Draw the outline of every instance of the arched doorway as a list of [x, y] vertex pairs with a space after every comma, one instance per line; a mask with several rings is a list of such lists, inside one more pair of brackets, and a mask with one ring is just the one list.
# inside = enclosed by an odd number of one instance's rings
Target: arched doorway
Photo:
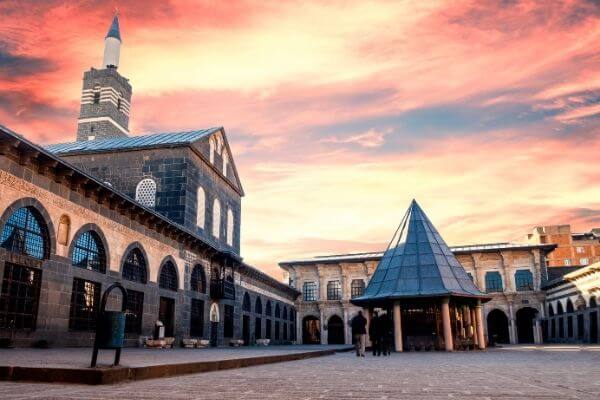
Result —
[[319, 319], [313, 316], [308, 316], [303, 319], [303, 328], [302, 326], [303, 333], [303, 344], [321, 344], [320, 337], [320, 323]]
[[212, 303], [211, 305], [209, 317], [210, 319], [210, 343], [212, 347], [216, 347], [218, 343], [218, 326], [220, 319], [219, 309], [217, 303]]
[[509, 336], [508, 319], [505, 313], [498, 309], [494, 309], [488, 314], [487, 319], [488, 340], [490, 345], [494, 345], [497, 343], [509, 343]]
[[516, 321], [517, 329], [518, 343], [534, 343], [534, 321], [538, 311], [536, 309], [529, 307], [525, 307], [518, 310], [516, 314]]
[[334, 315], [329, 318], [327, 329], [328, 331], [328, 344], [344, 344], [344, 325], [342, 320], [338, 315]]

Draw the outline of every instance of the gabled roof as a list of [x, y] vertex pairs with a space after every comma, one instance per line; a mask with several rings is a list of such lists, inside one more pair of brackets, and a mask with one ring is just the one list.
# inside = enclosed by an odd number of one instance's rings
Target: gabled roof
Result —
[[188, 145], [208, 136], [223, 129], [220, 127], [199, 130], [167, 133], [162, 133], [124, 137], [119, 137], [103, 139], [54, 144], [46, 146], [48, 150], [58, 155], [74, 153], [99, 152], [121, 150], [126, 150], [139, 149], [151, 147], [166, 147]]
[[387, 300], [406, 298], [449, 296], [471, 297], [483, 299], [487, 297], [478, 289], [418, 204], [413, 200], [381, 260], [363, 295], [351, 301], [356, 304], [378, 303]]
[[118, 17], [119, 16], [115, 15], [112, 22], [108, 32], [105, 38], [112, 37], [118, 39], [120, 42], [121, 40]]

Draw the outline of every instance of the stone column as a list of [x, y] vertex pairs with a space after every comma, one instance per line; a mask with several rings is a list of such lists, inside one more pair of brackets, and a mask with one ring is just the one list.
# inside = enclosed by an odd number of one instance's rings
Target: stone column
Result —
[[349, 328], [348, 314], [348, 310], [344, 305], [343, 309], [343, 313], [344, 333], [344, 338], [345, 344], [351, 344], [352, 340], [350, 336], [351, 332]]
[[510, 344], [515, 344], [517, 343], [517, 339], [516, 328], [514, 310], [512, 301], [508, 301], [509, 311], [509, 338]]
[[[302, 328], [303, 330], [302, 322], [302, 318], [300, 313], [299, 311], [301, 310], [296, 310], [296, 342], [304, 344], [303, 339], [303, 335]], [[266, 331], [266, 326], [265, 328], [265, 333]]]
[[400, 301], [396, 301], [394, 304], [393, 309], [394, 336], [395, 352], [402, 352], [403, 350], [402, 334], [401, 321], [401, 308]]
[[321, 344], [328, 344], [326, 330], [325, 332], [324, 326], [325, 328], [325, 319], [324, 308], [323, 306], [319, 306], [320, 314], [320, 328]]
[[470, 308], [471, 320], [471, 324], [473, 332], [473, 343], [477, 349], [479, 344], [478, 337], [476, 313], [476, 312], [474, 308]]
[[453, 339], [452, 335], [450, 315], [449, 308], [449, 298], [442, 299], [441, 309], [443, 328], [444, 339], [445, 345], [445, 351], [453, 351]]
[[479, 299], [476, 306], [476, 313], [475, 311], [476, 319], [477, 333], [477, 337], [478, 345], [479, 349], [486, 349], [486, 344], [484, 336], [483, 321], [483, 307]]
[[534, 343], [537, 344], [542, 344], [543, 340], [542, 330], [540, 320], [536, 318], [534, 324]]

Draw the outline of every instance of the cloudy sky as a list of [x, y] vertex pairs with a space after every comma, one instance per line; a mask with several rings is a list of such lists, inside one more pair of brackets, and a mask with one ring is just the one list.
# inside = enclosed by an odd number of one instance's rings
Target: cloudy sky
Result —
[[570, 223], [576, 231], [600, 225], [600, 6], [597, 1], [490, 1], [485, 3], [473, 1], [199, 1], [5, 1], [0, 2], [0, 123], [42, 144], [74, 140], [83, 71], [102, 62], [103, 41], [116, 5], [119, 10], [123, 42], [120, 72], [131, 80], [134, 90], [130, 128], [134, 134], [224, 126], [247, 194], [243, 201], [242, 254], [246, 261], [275, 274], [277, 261], [301, 256], [384, 249], [412, 197], [417, 199], [450, 245], [519, 240], [536, 224]]

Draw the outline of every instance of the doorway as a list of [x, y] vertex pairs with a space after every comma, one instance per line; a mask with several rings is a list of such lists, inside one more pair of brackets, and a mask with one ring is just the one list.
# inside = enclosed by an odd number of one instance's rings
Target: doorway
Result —
[[505, 313], [498, 309], [494, 309], [488, 314], [487, 318], [488, 338], [489, 344], [493, 346], [497, 343], [506, 344], [510, 342], [509, 336], [508, 319]]
[[313, 316], [308, 316], [303, 319], [303, 325], [302, 329], [303, 337], [303, 344], [321, 344], [320, 335], [320, 320]]
[[243, 326], [242, 333], [244, 344], [244, 346], [248, 346], [250, 343], [250, 317], [247, 315], [243, 315]]
[[338, 315], [334, 315], [329, 318], [328, 324], [328, 344], [344, 344], [344, 325], [342, 320]]
[[529, 307], [525, 307], [520, 309], [516, 312], [516, 319], [518, 342], [521, 344], [534, 343], [534, 322], [538, 311], [536, 309]]
[[159, 320], [163, 323], [165, 330], [165, 337], [174, 337], [174, 321], [175, 307], [175, 303], [174, 299], [165, 297], [160, 297], [159, 312]]

